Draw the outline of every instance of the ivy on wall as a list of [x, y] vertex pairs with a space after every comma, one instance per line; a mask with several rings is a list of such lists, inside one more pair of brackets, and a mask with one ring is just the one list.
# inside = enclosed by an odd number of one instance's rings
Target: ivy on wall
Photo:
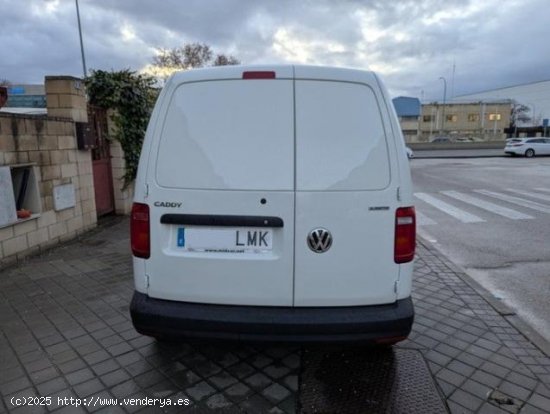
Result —
[[123, 150], [126, 163], [126, 169], [124, 177], [124, 188], [132, 183], [136, 176], [140, 153], [150, 115], [159, 90], [152, 88], [155, 83], [154, 78], [128, 70], [112, 71], [92, 70], [90, 75], [85, 81], [90, 104], [104, 108], [114, 110], [111, 118], [115, 125], [113, 138], [119, 141]]

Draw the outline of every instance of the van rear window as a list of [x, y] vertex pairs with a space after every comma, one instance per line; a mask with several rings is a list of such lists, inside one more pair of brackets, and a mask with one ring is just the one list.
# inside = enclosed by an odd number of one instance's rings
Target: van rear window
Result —
[[294, 164], [293, 86], [291, 80], [265, 80], [225, 80], [189, 83], [179, 86], [172, 95], [162, 129], [156, 165], [156, 180], [160, 186], [174, 188], [202, 189], [261, 190], [294, 190]]
[[296, 130], [297, 190], [308, 191], [357, 190], [374, 190], [386, 188], [390, 182], [390, 170], [386, 137], [379, 106], [375, 95], [371, 88], [363, 84], [347, 82], [307, 80], [296, 80]]

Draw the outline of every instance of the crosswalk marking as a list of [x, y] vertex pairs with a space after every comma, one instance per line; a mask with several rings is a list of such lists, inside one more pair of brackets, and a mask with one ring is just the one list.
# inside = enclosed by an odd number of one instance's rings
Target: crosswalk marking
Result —
[[441, 193], [445, 195], [485, 210], [514, 220], [523, 219], [533, 219], [534, 217], [528, 215], [515, 210], [504, 207], [466, 194], [455, 191], [442, 191]]
[[506, 189], [507, 191], [523, 195], [529, 197], [538, 199], [546, 201], [550, 201], [550, 195], [541, 194], [537, 194], [535, 193], [522, 190], [512, 189]]
[[546, 192], [550, 192], [550, 188], [546, 188], [538, 187], [539, 188], [535, 188], [535, 190]]
[[476, 192], [488, 196], [502, 200], [507, 202], [525, 207], [542, 212], [550, 214], [550, 207], [543, 204], [521, 198], [505, 194], [495, 192], [481, 189], [482, 190], [473, 190]]
[[420, 211], [416, 210], [416, 214], [417, 224], [420, 226], [429, 225], [433, 225], [437, 224], [435, 221], [426, 216], [422, 213]]
[[424, 193], [414, 193], [414, 196], [438, 209], [447, 214], [450, 215], [464, 223], [471, 223], [484, 222], [485, 220], [475, 215], [469, 213], [465, 211], [451, 205], [428, 194]]

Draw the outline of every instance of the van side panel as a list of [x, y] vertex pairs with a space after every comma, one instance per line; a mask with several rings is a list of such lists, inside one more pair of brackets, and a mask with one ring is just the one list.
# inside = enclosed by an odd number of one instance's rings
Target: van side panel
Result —
[[[150, 118], [141, 150], [138, 169], [134, 189], [134, 202], [148, 203], [147, 184], [147, 173], [154, 144], [159, 142], [155, 142], [157, 127], [160, 118], [164, 119], [163, 114], [168, 103], [167, 94], [172, 89], [173, 81], [171, 77], [161, 92], [158, 98]], [[143, 293], [147, 293], [148, 283], [146, 271], [146, 266], [147, 260], [133, 256], [134, 285], [137, 292]]]
[[[384, 103], [383, 117], [388, 119], [392, 136], [393, 145], [395, 149], [395, 155], [391, 157], [398, 167], [398, 172], [400, 185], [400, 189], [399, 193], [401, 206], [414, 206], [413, 193], [413, 187], [409, 162], [406, 155], [405, 148], [405, 142], [395, 109], [388, 92], [386, 88], [377, 75], [375, 75], [377, 83], [382, 93], [382, 100]], [[414, 267], [414, 261], [400, 264], [399, 279], [397, 287], [397, 300], [410, 297], [412, 290], [412, 278]]]

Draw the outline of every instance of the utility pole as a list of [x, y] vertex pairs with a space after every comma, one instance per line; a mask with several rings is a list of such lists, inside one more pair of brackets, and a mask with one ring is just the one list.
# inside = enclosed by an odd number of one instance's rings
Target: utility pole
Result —
[[446, 79], [443, 77], [438, 78], [441, 80], [443, 80], [444, 84], [443, 102], [442, 111], [442, 118], [440, 134], [444, 131], [445, 119], [445, 111], [446, 99], [447, 83]]
[[78, 0], [75, 0], [76, 6], [77, 17], [78, 27], [80, 42], [81, 53], [83, 69], [84, 78], [88, 77], [87, 76], [87, 71], [85, 57], [82, 34], [80, 17]]
[[493, 135], [496, 139], [497, 122], [500, 114], [498, 112], [498, 107], [496, 101], [495, 103], [494, 120]]

